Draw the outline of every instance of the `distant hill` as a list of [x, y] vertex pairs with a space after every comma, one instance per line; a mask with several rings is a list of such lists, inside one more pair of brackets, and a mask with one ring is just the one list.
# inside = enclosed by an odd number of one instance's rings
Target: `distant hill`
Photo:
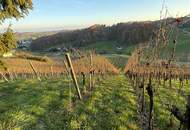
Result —
[[[112, 26], [98, 25], [94, 25], [88, 28], [84, 29], [64, 32], [59, 32], [52, 35], [40, 37], [33, 41], [31, 45], [31, 50], [34, 51], [41, 51], [56, 47], [76, 48], [85, 49], [95, 49], [101, 53], [119, 53], [126, 54], [132, 47], [141, 43], [144, 43], [148, 41], [153, 37], [154, 37], [154, 33], [159, 27], [159, 23], [162, 21], [148, 21], [144, 22], [140, 22], [120, 23]], [[185, 22], [180, 26], [179, 39], [178, 49], [176, 50], [178, 54], [179, 53], [187, 52], [190, 48], [189, 40], [190, 38], [189, 31], [190, 33], [190, 25], [189, 18], [182, 18], [181, 20]], [[167, 21], [171, 23], [176, 23], [176, 19], [170, 18]]]
[[30, 32], [16, 33], [15, 34], [18, 40], [26, 40], [33, 39], [34, 40], [44, 36], [48, 36], [53, 35], [59, 32], [60, 31], [50, 31], [48, 32]]
[[133, 23], [120, 23], [112, 26], [98, 25], [94, 25], [90, 27], [85, 29], [77, 30], [66, 32], [62, 32], [52, 35], [39, 38], [33, 41], [31, 45], [31, 49], [34, 51], [41, 50], [45, 50], [50, 48], [59, 46], [60, 47], [74, 47], [79, 48], [87, 46], [96, 42], [110, 41], [114, 41], [118, 43], [118, 45], [127, 46], [145, 42], [149, 40], [152, 35], [152, 33], [156, 28], [155, 24], [152, 22], [135, 22]]

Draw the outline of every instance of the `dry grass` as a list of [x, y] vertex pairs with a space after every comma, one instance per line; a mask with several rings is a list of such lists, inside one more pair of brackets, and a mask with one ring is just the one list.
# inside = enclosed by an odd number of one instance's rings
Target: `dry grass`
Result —
[[[53, 69], [53, 73], [61, 73], [65, 74], [66, 72], [66, 70], [63, 61], [64, 59], [61, 61], [54, 60], [53, 62], [42, 62], [34, 60], [28, 60], [20, 58], [9, 58], [7, 59], [2, 59], [2, 61], [6, 64], [9, 71], [9, 72], [14, 73], [20, 74], [24, 73], [28, 74], [32, 74], [33, 72], [32, 68], [30, 66], [29, 62], [33, 62], [32, 63], [38, 73], [46, 74], [51, 73]], [[92, 68], [96, 74], [100, 73], [101, 74], [106, 74], [104, 73], [113, 74], [117, 74], [119, 73], [118, 69], [113, 66], [105, 57], [99, 56], [94, 56], [93, 59], [93, 68]], [[73, 65], [76, 73], [79, 74], [82, 72], [87, 73], [89, 73], [91, 69], [90, 64], [90, 58], [88, 57], [84, 57], [84, 58], [73, 60]], [[6, 73], [6, 71], [2, 70], [4, 73]]]
[[[93, 65], [92, 70], [94, 70], [94, 73], [98, 74], [99, 73], [103, 73], [103, 74], [107, 73], [114, 74], [118, 74], [119, 72], [119, 70], [110, 63], [109, 60], [102, 56], [93, 56]], [[88, 57], [84, 57], [84, 58], [76, 60], [73, 62], [75, 70], [76, 70], [76, 74], [77, 73], [83, 72], [88, 73], [90, 69], [90, 58]]]
[[51, 62], [51, 59], [45, 56], [45, 57], [40, 56], [36, 56], [31, 54], [27, 52], [20, 51], [15, 53], [15, 57], [28, 60], [31, 60], [43, 62]]

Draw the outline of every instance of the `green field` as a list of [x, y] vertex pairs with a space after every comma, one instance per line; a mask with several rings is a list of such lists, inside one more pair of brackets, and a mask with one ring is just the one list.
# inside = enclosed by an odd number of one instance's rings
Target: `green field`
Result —
[[[178, 38], [177, 39], [176, 53], [179, 55], [184, 54], [189, 54], [190, 52], [190, 42], [189, 44], [190, 38], [190, 32], [189, 34], [187, 30], [186, 32], [181, 30], [180, 30], [178, 34], [177, 35]], [[170, 48], [174, 46], [171, 46], [174, 44], [172, 44], [171, 43]]]
[[[104, 54], [118, 54], [127, 55], [131, 55], [131, 54], [136, 46], [137, 45], [129, 46], [123, 46], [120, 44], [116, 42], [112, 41], [104, 41], [102, 42], [96, 42], [86, 46], [81, 50], [90, 50], [95, 49], [97, 53]], [[175, 38], [170, 37], [171, 43], [167, 49], [164, 51], [169, 52], [171, 52], [173, 47], [173, 40], [176, 39], [177, 41], [176, 50], [176, 54], [180, 56], [183, 56], [185, 54], [189, 54], [190, 52], [190, 42], [189, 44], [190, 38], [190, 34], [187, 30], [183, 30], [181, 28], [177, 34], [177, 39]], [[120, 50], [116, 48], [121, 47], [123, 48]], [[176, 32], [172, 33], [170, 34], [172, 35]]]
[[122, 70], [124, 70], [125, 66], [127, 63], [129, 56], [127, 55], [111, 54], [107, 55], [103, 55], [108, 59], [109, 59], [110, 62], [119, 69]]
[[[137, 105], [135, 91], [126, 77], [122, 75], [116, 76], [107, 76], [101, 77], [101, 81], [97, 81], [93, 91], [88, 91], [85, 95], [83, 101], [79, 101], [77, 98], [75, 89], [71, 81], [66, 78], [62, 79], [58, 79], [44, 80], [41, 82], [37, 80], [15, 81], [8, 83], [2, 82], [0, 86], [0, 130], [65, 130], [63, 129], [74, 130], [80, 129], [87, 130], [139, 130], [140, 128], [136, 109]], [[167, 86], [164, 87], [160, 86], [159, 88], [155, 87], [156, 90], [155, 95], [155, 128], [165, 130], [177, 130], [179, 126], [179, 122], [173, 117], [174, 124], [172, 128], [169, 127], [170, 121], [170, 114], [162, 104], [159, 97], [161, 97], [163, 101], [166, 101], [176, 105], [183, 110], [185, 109], [185, 98], [177, 93], [177, 90], [179, 85], [177, 82], [172, 86], [176, 86], [172, 89]], [[190, 92], [190, 88], [186, 84], [183, 89], [186, 92]]]
[[[123, 54], [130, 55], [132, 52], [134, 48], [133, 46], [127, 46], [129, 47], [123, 46], [120, 44], [114, 41], [101, 41], [103, 42], [99, 42], [91, 43], [91, 44], [86, 46], [81, 49], [84, 50], [92, 50], [92, 49], [96, 50], [97, 53], [102, 54]], [[118, 49], [118, 47], [122, 47], [122, 49]]]

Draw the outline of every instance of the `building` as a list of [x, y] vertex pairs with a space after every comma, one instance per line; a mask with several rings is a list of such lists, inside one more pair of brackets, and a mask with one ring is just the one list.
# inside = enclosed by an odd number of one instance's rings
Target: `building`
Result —
[[30, 46], [32, 42], [31, 40], [22, 40], [18, 42], [18, 47], [16, 48], [27, 50]]

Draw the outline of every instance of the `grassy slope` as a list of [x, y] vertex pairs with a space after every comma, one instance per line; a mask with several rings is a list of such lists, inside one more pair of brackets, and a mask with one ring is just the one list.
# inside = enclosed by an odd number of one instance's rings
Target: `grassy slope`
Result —
[[[96, 42], [84, 47], [84, 48], [81, 49], [84, 50], [90, 50], [95, 49], [97, 53], [106, 54], [127, 54], [127, 55], [131, 53], [133, 49], [133, 47], [128, 47], [122, 46], [116, 42], [114, 41], [104, 41], [102, 42]], [[122, 50], [118, 50], [117, 47], [121, 47], [120, 46], [124, 48]]]
[[[12, 83], [1, 83], [0, 88], [0, 130], [8, 129], [45, 130], [70, 129], [80, 129], [93, 130], [91, 129], [108, 130], [112, 129], [121, 130], [138, 130], [139, 128], [137, 117], [136, 108], [136, 97], [132, 88], [127, 80], [124, 76], [111, 76], [107, 77], [104, 77], [104, 81], [97, 85], [90, 97], [86, 97], [84, 102], [78, 101], [71, 105], [69, 100], [76, 101], [76, 97], [74, 94], [75, 90], [72, 90], [71, 98], [69, 98], [70, 93], [69, 88], [70, 84], [73, 89], [72, 83], [65, 79], [63, 80], [54, 80], [44, 81], [40, 82], [35, 80], [25, 81], [16, 81]], [[173, 128], [168, 128], [169, 120], [170, 113], [168, 113], [161, 103], [157, 93], [155, 93], [155, 120], [156, 128], [165, 130], [170, 129], [176, 130], [178, 126], [178, 122], [174, 120], [174, 124], [175, 124]], [[166, 86], [165, 88], [161, 87], [159, 89], [159, 94], [163, 101], [166, 101], [176, 105], [183, 110], [185, 107], [185, 98], [176, 94], [177, 90], [170, 89]], [[190, 88], [186, 85], [185, 92], [190, 92]], [[178, 82], [172, 85], [178, 88]], [[158, 93], [157, 87], [156, 88]]]
[[123, 70], [126, 64], [129, 57], [129, 56], [133, 50], [134, 48], [133, 46], [129, 47], [125, 47], [121, 50], [118, 50], [117, 47], [119, 47], [118, 43], [110, 41], [106, 41], [104, 42], [97, 42], [85, 47], [85, 48], [82, 49], [84, 50], [88, 50], [95, 49], [97, 53], [103, 54], [105, 57], [109, 59], [109, 61], [119, 69]]
[[99, 53], [115, 53], [116, 51], [117, 43], [115, 42], [110, 41], [107, 41], [103, 42], [96, 42], [89, 45], [85, 47], [84, 46], [84, 50], [88, 49], [86, 50], [94, 49]]
[[[84, 49], [86, 50], [91, 49], [96, 49], [98, 53], [115, 54], [124, 54], [128, 55], [133, 51], [135, 46], [127, 47], [122, 46], [124, 48], [121, 50], [116, 50], [118, 49], [116, 48], [121, 46], [119, 43], [111, 41], [106, 41], [108, 42], [97, 42], [85, 47]], [[176, 53], [180, 55], [186, 53], [190, 53], [190, 33], [189, 28], [183, 28], [185, 29], [180, 29], [178, 33], [178, 36], [176, 49]], [[171, 47], [172, 49], [173, 44], [171, 42], [171, 45], [169, 47], [169, 52]], [[172, 38], [171, 41], [173, 41]]]
[[[179, 55], [186, 53], [186, 54], [189, 53], [190, 53], [190, 33], [187, 32], [189, 31], [185, 31], [181, 30], [180, 31], [177, 35], [178, 36], [176, 49], [176, 53]], [[174, 47], [173, 46], [172, 42], [171, 45], [168, 47], [170, 48]]]
[[[32, 129], [36, 130], [39, 126], [35, 124], [41, 123], [43, 123], [39, 120], [44, 116], [46, 115], [50, 108], [51, 109], [55, 109], [57, 108], [56, 104], [58, 104], [64, 108], [68, 107], [69, 97], [69, 81], [67, 80], [56, 80], [46, 81], [40, 82], [36, 80], [31, 80], [27, 81], [17, 81], [13, 83], [2, 83], [0, 89], [0, 98], [1, 96], [0, 105], [0, 130], [8, 129], [12, 130], [17, 128], [18, 129]], [[72, 94], [73, 99], [74, 101], [74, 98]]]
[[176, 51], [178, 53], [190, 53], [190, 33], [187, 33], [183, 32], [179, 34], [179, 42], [176, 48], [177, 48]]
[[128, 55], [124, 55], [112, 54], [108, 54], [110, 55], [105, 55], [106, 59], [107, 57], [113, 65], [122, 70], [126, 67], [125, 66], [127, 63], [129, 56]]

